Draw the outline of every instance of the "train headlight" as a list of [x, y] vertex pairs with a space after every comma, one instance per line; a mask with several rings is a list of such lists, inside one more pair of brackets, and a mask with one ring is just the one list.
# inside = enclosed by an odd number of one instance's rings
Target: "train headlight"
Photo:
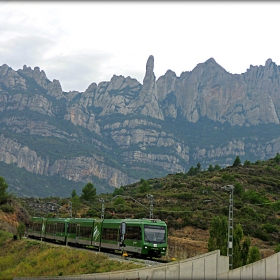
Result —
[[145, 249], [147, 249], [147, 246], [145, 246]]
[[162, 249], [165, 250], [165, 248]]

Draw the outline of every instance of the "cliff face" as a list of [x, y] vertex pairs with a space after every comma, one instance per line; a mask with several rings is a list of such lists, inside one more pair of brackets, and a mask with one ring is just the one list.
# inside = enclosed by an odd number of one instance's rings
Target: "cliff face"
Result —
[[[58, 80], [50, 81], [39, 67], [32, 69], [28, 67], [15, 71], [5, 64], [0, 67], [0, 164], [7, 164], [33, 174], [43, 176], [45, 181], [56, 176], [67, 181], [85, 183], [91, 180], [99, 191], [132, 183], [143, 178], [147, 179], [178, 172], [187, 172], [190, 167], [200, 162], [205, 169], [211, 164], [218, 164], [222, 167], [232, 163], [237, 155], [245, 160], [268, 159], [280, 151], [279, 131], [280, 99], [280, 68], [269, 58], [263, 66], [250, 66], [246, 73], [231, 75], [211, 58], [204, 63], [200, 63], [191, 72], [184, 72], [178, 77], [170, 70], [156, 80], [154, 73], [154, 56], [149, 56], [146, 66], [146, 73], [142, 84], [133, 78], [114, 75], [109, 82], [92, 83], [85, 92], [63, 92]], [[16, 185], [16, 174], [0, 174], [5, 177], [11, 189], [19, 195], [29, 195]], [[29, 187], [39, 196], [44, 196], [44, 188], [32, 183]]]

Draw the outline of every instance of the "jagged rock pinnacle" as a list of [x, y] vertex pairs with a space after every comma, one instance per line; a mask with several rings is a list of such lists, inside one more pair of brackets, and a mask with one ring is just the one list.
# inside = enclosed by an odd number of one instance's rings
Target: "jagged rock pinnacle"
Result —
[[153, 72], [154, 68], [154, 59], [153, 55], [150, 55], [147, 61], [146, 68], [146, 72]]

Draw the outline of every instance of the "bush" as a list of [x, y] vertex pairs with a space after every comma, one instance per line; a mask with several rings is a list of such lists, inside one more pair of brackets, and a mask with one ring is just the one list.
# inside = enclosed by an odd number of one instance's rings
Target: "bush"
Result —
[[264, 241], [268, 241], [269, 238], [267, 233], [262, 230], [258, 229], [251, 234], [256, 238], [258, 238]]
[[252, 246], [249, 251], [247, 263], [248, 264], [255, 262], [261, 259], [261, 255], [259, 250], [256, 246]]
[[241, 196], [244, 192], [242, 185], [240, 183], [236, 183], [234, 186], [234, 194], [236, 195], [240, 195]]
[[14, 213], [14, 207], [10, 205], [6, 204], [5, 204], [0, 207], [0, 208], [3, 212], [8, 213]]
[[275, 254], [276, 253], [280, 252], [280, 244], [278, 244], [274, 250]]
[[277, 226], [273, 225], [269, 223], [266, 224], [261, 227], [268, 233], [278, 232], [278, 230]]
[[25, 227], [24, 223], [20, 223], [18, 227], [17, 228], [17, 237], [18, 235], [19, 239], [22, 239], [23, 235], [24, 237], [25, 231]]
[[261, 195], [261, 194], [257, 192], [252, 190], [248, 190], [247, 192], [243, 193], [242, 198], [243, 201], [246, 201], [257, 204], [261, 204], [265, 202], [266, 202], [267, 199]]
[[235, 180], [234, 176], [227, 173], [225, 173], [222, 175], [222, 179], [227, 182], [231, 182], [235, 181]]

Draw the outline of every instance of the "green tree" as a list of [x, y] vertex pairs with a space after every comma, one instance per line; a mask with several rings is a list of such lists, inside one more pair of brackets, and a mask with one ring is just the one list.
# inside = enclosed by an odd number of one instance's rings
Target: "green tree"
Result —
[[92, 183], [90, 182], [88, 183], [83, 187], [81, 196], [81, 200], [93, 202], [95, 200], [96, 196], [96, 189]]
[[192, 166], [187, 173], [188, 175], [192, 176], [196, 174], [196, 168], [195, 168]]
[[75, 189], [73, 190], [72, 191], [71, 196], [73, 199], [76, 195], [77, 197], [77, 193]]
[[251, 244], [251, 240], [249, 236], [246, 236], [243, 241], [242, 245], [241, 256], [242, 262], [242, 266], [247, 264], [248, 257]]
[[233, 257], [234, 255], [233, 262], [233, 268], [236, 268], [242, 266], [242, 245], [241, 241], [242, 241], [244, 236], [243, 231], [241, 224], [237, 224], [234, 230], [233, 235]]
[[214, 168], [214, 170], [220, 170], [221, 169], [220, 165], [216, 164]]
[[139, 188], [140, 193], [144, 193], [149, 191], [150, 189], [150, 187], [147, 181], [145, 180], [141, 185]]
[[212, 165], [211, 163], [208, 168], [208, 171], [211, 172], [215, 170], [213, 166]]
[[124, 195], [125, 191], [124, 193], [124, 187], [122, 186], [119, 188], [115, 188], [112, 195], [113, 195], [113, 197], [117, 195]]
[[8, 199], [8, 195], [7, 190], [8, 186], [4, 178], [0, 176], [0, 205], [3, 204], [5, 204], [6, 203]]
[[232, 166], [240, 166], [241, 165], [241, 161], [239, 157], [240, 156], [236, 156], [236, 157]]
[[243, 188], [241, 184], [242, 183], [236, 183], [234, 186], [234, 194], [237, 195], [242, 196], [242, 195], [244, 192]]
[[254, 246], [252, 246], [249, 250], [248, 258], [247, 263], [248, 264], [255, 262], [261, 259], [261, 255], [259, 250], [258, 247]]
[[124, 205], [125, 203], [125, 202], [124, 198], [120, 196], [121, 197], [116, 197], [118, 198], [114, 199], [114, 205], [122, 205], [120, 204]]
[[71, 198], [72, 206], [72, 215], [74, 218], [77, 214], [77, 213], [81, 208], [81, 202], [79, 197], [78, 196], [74, 196], [76, 197]]
[[18, 235], [19, 239], [22, 239], [23, 235], [24, 237], [25, 231], [25, 224], [24, 223], [20, 223], [18, 227], [17, 228], [17, 237]]
[[280, 162], [280, 155], [278, 152], [275, 157], [274, 156], [274, 160], [277, 161], [275, 162], [279, 164]]
[[221, 216], [217, 216], [213, 218], [209, 231], [210, 235], [208, 242], [208, 252], [219, 249], [221, 253], [221, 255], [226, 255], [227, 253], [227, 237], [228, 229], [227, 220], [224, 216], [220, 217]]

